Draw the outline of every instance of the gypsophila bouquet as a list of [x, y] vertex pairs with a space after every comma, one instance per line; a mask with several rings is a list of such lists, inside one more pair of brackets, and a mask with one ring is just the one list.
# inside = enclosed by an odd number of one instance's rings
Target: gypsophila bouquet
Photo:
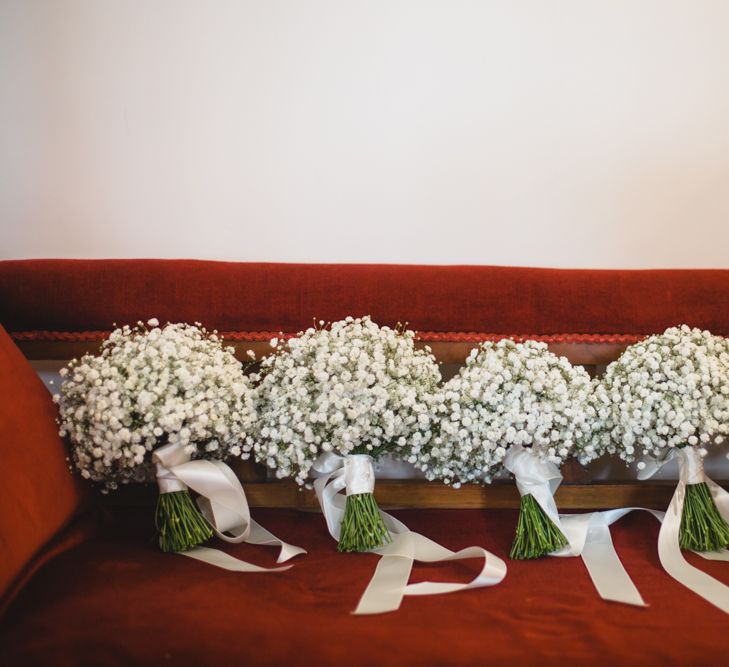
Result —
[[[257, 460], [267, 464], [279, 478], [293, 476], [300, 485], [305, 484], [314, 463], [323, 455], [336, 454], [355, 470], [359, 466], [374, 479], [370, 462], [385, 453], [404, 449], [419, 425], [427, 425], [430, 419], [425, 398], [441, 381], [438, 366], [429, 351], [415, 349], [413, 332], [376, 325], [369, 317], [356, 318], [349, 317], [327, 327], [311, 328], [281, 344], [277, 352], [262, 360], [261, 379], [253, 395], [259, 420], [247, 442]], [[346, 505], [338, 547], [342, 551], [364, 551], [381, 546], [389, 537], [372, 493], [361, 486], [354, 488], [348, 483]]]
[[[411, 448], [409, 461], [424, 472], [429, 479], [440, 479], [455, 486], [465, 482], [485, 483], [503, 470], [508, 455], [517, 451], [524, 454], [524, 461], [539, 461], [558, 466], [568, 457], [577, 454], [586, 459], [592, 456], [587, 400], [591, 390], [591, 381], [584, 368], [572, 366], [569, 361], [550, 352], [545, 343], [534, 341], [519, 343], [505, 339], [498, 342], [485, 342], [471, 352], [460, 372], [431, 397], [434, 422], [423, 434], [421, 441]], [[522, 497], [516, 538], [510, 554], [512, 558], [533, 558], [556, 550], [567, 544], [567, 540], [530, 494], [526, 493]]]
[[[115, 489], [120, 484], [153, 480], [156, 460], [158, 481], [161, 463], [155, 458], [162, 447], [175, 453], [174, 459], [207, 458], [221, 459], [229, 455], [240, 455], [242, 442], [254, 419], [250, 383], [230, 348], [225, 348], [215, 332], [209, 333], [198, 325], [171, 324], [161, 327], [155, 318], [146, 324], [116, 329], [102, 345], [99, 356], [86, 355], [62, 369], [63, 383], [59, 394], [54, 397], [60, 409], [60, 433], [71, 441], [74, 464], [84, 478], [104, 484], [104, 490]], [[186, 550], [212, 537], [212, 531], [184, 488], [160, 493], [157, 517], [161, 548], [166, 551]]]
[[[601, 448], [610, 453], [615, 453], [626, 462], [633, 462], [638, 454], [661, 463], [674, 454], [684, 457], [697, 472], [693, 484], [690, 479], [686, 489], [680, 532], [680, 546], [703, 552], [729, 546], [729, 527], [717, 510], [707, 484], [700, 480], [703, 475], [703, 459], [708, 445], [721, 443], [729, 433], [729, 340], [706, 331], [683, 325], [648, 338], [627, 348], [617, 360], [609, 365], [602, 380], [598, 401], [600, 411], [608, 417], [602, 433]], [[637, 464], [640, 471], [647, 466], [644, 460]]]

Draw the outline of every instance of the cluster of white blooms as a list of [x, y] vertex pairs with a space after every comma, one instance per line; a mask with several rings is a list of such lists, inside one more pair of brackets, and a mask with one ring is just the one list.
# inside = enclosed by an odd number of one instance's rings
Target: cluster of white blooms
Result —
[[157, 319], [150, 319], [148, 329], [140, 322], [135, 328], [125, 327], [115, 330], [103, 344], [100, 356], [88, 355], [73, 361], [60, 372], [64, 380], [59, 394], [53, 397], [60, 407], [60, 434], [69, 438], [73, 446], [73, 459], [83, 477], [96, 481], [103, 481], [108, 489], [129, 481], [145, 481], [152, 477], [151, 452], [158, 446], [169, 443], [180, 443], [192, 457], [240, 455], [242, 442], [254, 419], [251, 397], [251, 386], [231, 348], [225, 348], [214, 331], [211, 335], [203, 328], [182, 324], [169, 324], [160, 328]]
[[619, 359], [609, 365], [596, 394], [600, 412], [606, 421], [600, 443], [604, 451], [617, 454], [627, 462], [634, 461], [637, 451], [654, 458], [661, 458], [670, 447], [697, 446], [701, 449], [713, 441], [719, 444], [729, 433], [729, 340], [683, 324], [680, 328], [670, 328], [660, 335], [652, 336], [627, 348]]
[[545, 460], [558, 464], [576, 451], [584, 460], [594, 456], [590, 441], [591, 429], [588, 402], [592, 384], [589, 375], [582, 367], [571, 365], [568, 360], [549, 352], [545, 343], [534, 341], [519, 343], [505, 339], [496, 343], [486, 342], [473, 350], [459, 373], [432, 396], [433, 425], [424, 431], [421, 443], [411, 449], [409, 461], [425, 472], [428, 479], [440, 479], [457, 487], [463, 482], [487, 482], [502, 469], [503, 460], [510, 445], [523, 445]]
[[439, 368], [429, 349], [415, 350], [414, 333], [378, 326], [368, 317], [356, 319], [349, 317], [328, 327], [312, 328], [285, 342], [276, 353], [263, 360], [261, 367], [261, 381], [254, 391], [254, 402], [259, 416], [247, 443], [254, 450], [256, 459], [275, 469], [277, 477], [294, 476], [298, 484], [304, 484], [313, 463], [321, 453], [330, 451], [340, 454], [369, 454], [375, 458], [384, 452], [406, 447], [413, 436], [421, 438], [418, 427], [424, 428], [431, 422], [426, 397], [435, 390], [440, 380]]

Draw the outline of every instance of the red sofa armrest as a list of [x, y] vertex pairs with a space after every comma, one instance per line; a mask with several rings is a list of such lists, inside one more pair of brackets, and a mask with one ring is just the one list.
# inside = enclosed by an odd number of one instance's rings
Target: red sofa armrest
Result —
[[56, 410], [49, 393], [4, 329], [0, 325], [0, 615], [24, 583], [43, 562], [74, 541], [60, 534], [84, 508], [89, 495], [88, 488], [70, 471], [66, 448], [58, 433]]

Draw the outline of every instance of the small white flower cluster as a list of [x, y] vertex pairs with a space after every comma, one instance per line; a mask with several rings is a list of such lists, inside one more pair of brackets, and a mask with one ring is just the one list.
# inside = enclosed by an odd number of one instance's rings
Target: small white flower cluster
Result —
[[415, 350], [414, 333], [378, 326], [368, 317], [356, 318], [349, 317], [326, 328], [312, 328], [287, 341], [271, 341], [279, 350], [262, 361], [261, 381], [254, 391], [254, 401], [258, 415], [255, 428], [247, 440], [247, 447], [254, 450], [256, 459], [274, 469], [278, 478], [293, 476], [303, 486], [313, 463], [321, 453], [330, 451], [340, 454], [370, 454], [374, 459], [384, 452], [406, 447], [413, 435], [420, 437], [417, 426], [426, 427], [430, 421], [426, 396], [435, 390], [440, 380], [438, 365], [429, 350]]
[[179, 443], [195, 458], [206, 456], [221, 458], [229, 454], [240, 455], [242, 442], [254, 419], [250, 383], [231, 348], [224, 348], [216, 333], [209, 334], [204, 328], [182, 324], [168, 324], [160, 329], [157, 319], [150, 319], [148, 329], [140, 322], [135, 328], [125, 327], [115, 330], [104, 343], [98, 356], [86, 355], [79, 360], [74, 360], [60, 372], [64, 379], [60, 393], [53, 397], [60, 407], [60, 434], [69, 438], [73, 446], [74, 462], [84, 478], [105, 483], [106, 489], [113, 489], [120, 483], [149, 480], [154, 476], [150, 453], [158, 446], [168, 443]]
[[595, 456], [590, 449], [590, 421], [587, 402], [591, 389], [591, 379], [582, 367], [571, 365], [568, 360], [550, 353], [545, 343], [534, 341], [519, 343], [506, 339], [497, 342], [485, 342], [473, 350], [459, 373], [432, 396], [433, 426], [423, 432], [421, 444], [411, 448], [409, 461], [426, 473], [427, 479], [439, 479], [456, 487], [465, 482], [487, 482], [503, 469], [502, 463], [509, 447], [513, 445], [528, 447], [543, 459], [559, 464], [575, 451], [585, 459]]
[[729, 434], [729, 340], [706, 331], [684, 325], [648, 338], [627, 348], [619, 359], [609, 365], [603, 378], [595, 393], [595, 401], [604, 424], [599, 439], [601, 450], [610, 453], [616, 453], [626, 462], [632, 462], [639, 451], [650, 457], [661, 458], [669, 448], [688, 446], [703, 448], [713, 441], [718, 444]]

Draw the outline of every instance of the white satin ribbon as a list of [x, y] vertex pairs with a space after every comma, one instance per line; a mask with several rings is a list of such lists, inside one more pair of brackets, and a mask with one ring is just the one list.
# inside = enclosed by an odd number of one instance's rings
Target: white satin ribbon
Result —
[[[282, 563], [306, 551], [299, 547], [287, 544], [272, 534], [251, 518], [249, 506], [242, 485], [231, 469], [221, 461], [192, 460], [180, 444], [168, 444], [156, 449], [152, 456], [157, 468], [157, 479], [161, 494], [192, 488], [199, 495], [197, 502], [199, 509], [212, 528], [217, 537], [229, 543], [246, 543], [259, 545], [276, 546], [280, 548], [277, 563]], [[286, 570], [292, 567], [264, 568], [239, 560], [219, 550], [199, 546], [190, 550], [178, 553], [231, 571], [246, 572], [269, 572]]]
[[[581, 557], [597, 591], [603, 599], [639, 606], [647, 606], [627, 573], [615, 550], [610, 533], [609, 526], [630, 512], [641, 508], [624, 508], [610, 511], [576, 514], [559, 514], [554, 499], [554, 495], [563, 477], [556, 465], [542, 460], [528, 449], [518, 445], [510, 447], [504, 460], [504, 466], [513, 473], [520, 496], [531, 494], [552, 522], [562, 531], [569, 544], [562, 549], [548, 555], [558, 557]], [[646, 509], [660, 521], [662, 513]]]
[[[419, 534], [410, 530], [396, 518], [379, 510], [392, 541], [387, 545], [372, 552], [381, 556], [373, 576], [353, 613], [358, 615], [383, 613], [398, 610], [405, 595], [431, 595], [496, 585], [501, 582], [506, 574], [506, 564], [502, 559], [479, 547], [470, 547], [454, 552]], [[313, 484], [331, 536], [338, 541], [340, 536], [341, 522], [345, 512], [346, 500], [341, 490], [348, 494], [372, 492], [374, 488], [374, 476], [371, 457], [364, 455], [354, 455], [343, 457], [333, 453], [323, 453], [312, 467], [317, 476]], [[484, 566], [477, 576], [468, 583], [432, 582], [408, 583], [414, 560], [428, 563], [461, 560], [470, 558], [484, 558]]]
[[[705, 474], [701, 458], [697, 451], [690, 447], [672, 450], [660, 461], [650, 460], [638, 475], [639, 479], [647, 479], [674, 457], [678, 457], [680, 478], [667, 512], [634, 507], [574, 515], [558, 514], [553, 495], [561, 480], [561, 474], [554, 464], [544, 462], [523, 447], [512, 447], [505, 458], [505, 467], [514, 473], [520, 494], [531, 493], [548, 516], [562, 531], [570, 544], [550, 556], [581, 556], [595, 587], [602, 598], [639, 606], [647, 606], [625, 570], [614, 548], [609, 529], [610, 525], [632, 511], [647, 511], [661, 523], [658, 544], [659, 561], [669, 575], [723, 611], [729, 613], [729, 587], [689, 564], [683, 556], [679, 544], [679, 535], [686, 485], [704, 482], [709, 486], [714, 501], [722, 517], [729, 522], [729, 494]], [[714, 552], [695, 552], [707, 560], [729, 561], [729, 551], [725, 549]]]
[[[683, 556], [679, 543], [679, 534], [687, 485], [705, 482], [708, 486], [715, 504], [721, 516], [729, 523], [729, 494], [705, 474], [701, 455], [692, 447], [672, 448], [661, 460], [646, 461], [647, 465], [638, 475], [639, 479], [647, 479], [674, 458], [678, 457], [679, 479], [660, 529], [658, 543], [659, 559], [666, 572], [677, 581], [726, 613], [729, 613], [729, 587], [688, 563]], [[695, 552], [707, 560], [729, 561], [729, 550], [723, 549], [715, 552]]]

